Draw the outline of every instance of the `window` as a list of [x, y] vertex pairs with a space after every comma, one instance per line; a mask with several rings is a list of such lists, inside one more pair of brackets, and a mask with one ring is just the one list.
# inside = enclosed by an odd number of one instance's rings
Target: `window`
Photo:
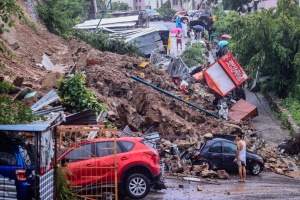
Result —
[[141, 6], [139, 6], [139, 10], [141, 10]]
[[141, 0], [138, 1], [141, 2]]
[[212, 152], [217, 153], [221, 153], [222, 151], [222, 149], [221, 142], [217, 142], [215, 143], [211, 146], [209, 151]]
[[0, 165], [17, 165], [17, 163], [14, 153], [12, 149], [1, 149], [0, 152]]
[[159, 1], [157, 0], [156, 4], [157, 2], [157, 8], [159, 8]]
[[[97, 145], [97, 156], [100, 157], [111, 155], [115, 154], [114, 153], [114, 142], [98, 142]], [[118, 144], [116, 144], [116, 147], [117, 153], [122, 153], [122, 151]]]
[[173, 5], [178, 5], [178, 0], [173, 0]]
[[236, 154], [237, 148], [237, 146], [236, 145], [232, 143], [225, 142], [223, 143], [224, 147], [224, 153]]
[[74, 162], [89, 159], [95, 156], [93, 154], [91, 151], [91, 144], [87, 144], [78, 147], [72, 150], [68, 153], [67, 154], [64, 158], [65, 158], [69, 161], [67, 162]]
[[127, 151], [132, 151], [130, 150], [134, 147], [134, 143], [125, 141], [123, 141], [121, 142], [124, 147], [126, 150]]

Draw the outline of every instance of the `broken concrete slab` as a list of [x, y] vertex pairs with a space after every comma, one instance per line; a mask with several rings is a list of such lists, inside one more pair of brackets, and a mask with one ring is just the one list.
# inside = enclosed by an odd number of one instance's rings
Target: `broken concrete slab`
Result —
[[54, 66], [49, 57], [44, 53], [43, 56], [42, 64], [45, 68], [47, 70], [51, 70]]

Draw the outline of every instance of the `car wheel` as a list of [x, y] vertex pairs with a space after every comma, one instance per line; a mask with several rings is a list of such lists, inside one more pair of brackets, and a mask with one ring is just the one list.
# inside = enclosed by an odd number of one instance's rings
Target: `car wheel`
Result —
[[252, 164], [252, 166], [251, 166], [249, 171], [250, 173], [250, 174], [254, 175], [258, 175], [261, 171], [261, 167], [259, 163], [255, 162], [257, 163]]
[[209, 161], [205, 160], [201, 160], [197, 163], [199, 163], [199, 165], [207, 165], [209, 170], [211, 168], [210, 165]]
[[150, 182], [148, 178], [141, 174], [131, 174], [127, 179], [126, 183], [125, 190], [128, 196], [133, 199], [141, 199], [145, 197], [148, 193], [150, 189]]

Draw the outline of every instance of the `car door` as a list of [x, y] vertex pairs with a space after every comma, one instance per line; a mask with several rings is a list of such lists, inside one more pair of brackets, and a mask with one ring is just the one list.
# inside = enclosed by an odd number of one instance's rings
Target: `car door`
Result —
[[218, 141], [218, 142], [213, 143], [209, 149], [208, 153], [209, 157], [209, 158], [212, 162], [212, 169], [220, 169], [222, 166], [222, 146], [221, 142]]
[[[115, 170], [116, 168], [118, 174], [119, 169], [123, 166], [125, 162], [130, 162], [130, 155], [127, 155], [121, 148], [118, 142], [116, 144], [112, 141], [105, 141], [101, 142], [97, 142], [97, 158], [98, 156], [97, 163], [98, 168], [97, 170], [97, 174], [93, 175], [99, 177], [99, 181], [101, 181], [101, 183], [111, 183], [115, 181]], [[116, 156], [114, 153], [114, 149], [116, 149]], [[119, 179], [121, 177], [117, 177], [119, 181]]]
[[236, 156], [237, 147], [236, 144], [229, 142], [223, 141], [223, 163], [223, 168], [226, 170], [237, 170], [237, 166], [238, 167], [236, 162], [233, 162]]
[[91, 147], [91, 143], [87, 144], [84, 144], [70, 150], [66, 155], [62, 157], [61, 161], [67, 163], [62, 165], [67, 167], [68, 168], [68, 172], [67, 174], [68, 178], [74, 185], [81, 186], [87, 185], [92, 182], [95, 181], [96, 177], [93, 177], [94, 171], [93, 166], [95, 166], [95, 153], [94, 148]]

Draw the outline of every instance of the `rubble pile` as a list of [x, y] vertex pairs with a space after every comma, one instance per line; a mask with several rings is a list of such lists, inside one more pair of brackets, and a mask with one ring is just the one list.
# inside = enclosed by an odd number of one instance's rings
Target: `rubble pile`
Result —
[[[159, 70], [150, 64], [144, 67], [139, 66], [144, 60], [143, 58], [98, 51], [89, 45], [74, 38], [67, 41], [48, 32], [44, 28], [39, 26], [35, 31], [22, 22], [16, 21], [16, 27], [9, 32], [1, 35], [0, 42], [5, 42], [14, 56], [11, 60], [4, 53], [0, 53], [0, 59], [5, 65], [4, 70], [0, 70], [0, 75], [5, 81], [14, 82], [16, 86], [27, 87], [32, 91], [38, 91], [38, 95], [30, 100], [23, 100], [23, 104], [30, 105], [57, 84], [52, 82], [46, 84], [47, 80], [58, 81], [54, 77], [63, 76], [69, 73], [75, 65], [78, 71], [87, 73], [86, 84], [97, 96], [99, 101], [107, 105], [108, 109], [107, 119], [112, 122], [119, 129], [123, 129], [127, 124], [133, 132], [144, 132], [154, 125], [162, 138], [167, 137], [174, 139], [164, 140], [160, 146], [162, 152], [176, 145], [180, 148], [185, 149], [202, 142], [205, 134], [233, 134], [239, 131], [245, 133], [248, 149], [261, 155], [268, 161], [270, 170], [275, 171], [284, 171], [289, 167], [280, 157], [276, 149], [266, 144], [264, 140], [257, 135], [253, 135], [254, 131], [250, 122], [236, 122], [217, 119], [163, 94], [134, 80], [129, 76], [137, 76], [150, 83], [177, 96], [179, 96], [212, 113], [218, 114], [213, 105], [215, 97], [205, 83], [194, 83], [189, 88], [189, 98], [180, 91], [165, 71]], [[220, 172], [211, 172], [201, 166], [191, 166], [181, 161], [177, 154], [163, 161], [176, 173], [188, 173], [192, 175], [201, 175], [227, 177]], [[42, 59], [46, 54], [53, 63], [54, 68], [48, 71], [42, 63]], [[18, 48], [9, 48], [16, 43]], [[87, 63], [87, 60], [96, 61]]]

